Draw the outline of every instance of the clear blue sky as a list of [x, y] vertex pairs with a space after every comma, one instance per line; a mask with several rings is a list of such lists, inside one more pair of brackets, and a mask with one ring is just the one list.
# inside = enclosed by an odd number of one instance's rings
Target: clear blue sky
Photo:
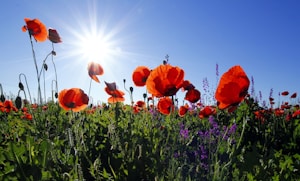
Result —
[[[21, 31], [21, 27], [25, 25], [24, 18], [38, 18], [48, 27], [56, 28], [64, 43], [54, 45], [57, 55], [54, 60], [57, 68], [59, 91], [66, 88], [79, 87], [88, 93], [90, 79], [87, 73], [87, 65], [91, 57], [86, 56], [83, 52], [83, 40], [94, 35], [102, 36], [105, 40], [109, 50], [108, 54], [96, 59], [104, 68], [104, 75], [99, 77], [101, 84], [92, 83], [91, 95], [95, 101], [106, 101], [108, 97], [104, 91], [104, 81], [111, 82], [115, 81], [123, 92], [123, 79], [127, 79], [127, 87], [134, 85], [131, 79], [132, 72], [138, 65], [145, 65], [152, 69], [161, 64], [166, 54], [168, 54], [170, 63], [180, 67], [185, 70], [185, 78], [190, 81], [203, 93], [202, 79], [207, 78], [212, 91], [216, 86], [216, 74], [215, 67], [218, 63], [220, 75], [232, 66], [238, 64], [242, 66], [249, 77], [254, 76], [255, 92], [262, 91], [264, 100], [268, 98], [270, 90], [273, 87], [275, 99], [279, 92], [286, 90], [300, 94], [299, 70], [300, 66], [300, 0], [251, 0], [246, 1], [230, 0], [224, 1], [218, 0], [170, 1], [155, 1], [121, 0], [117, 1], [103, 0], [88, 1], [76, 0], [69, 1], [53, 0], [49, 1], [25, 0], [12, 1], [6, 0], [1, 3], [0, 11], [1, 31], [0, 81], [6, 95], [16, 95], [18, 90], [19, 73], [24, 73], [27, 77], [32, 96], [36, 96], [37, 84], [36, 76], [28, 34]], [[42, 43], [34, 43], [39, 68], [45, 56], [51, 51], [51, 43], [47, 41]], [[55, 78], [51, 58], [46, 61], [49, 68], [46, 74], [47, 97], [51, 97], [51, 82]], [[145, 88], [134, 88], [134, 100], [141, 99]], [[127, 93], [125, 99], [129, 102], [129, 97]], [[179, 96], [184, 94], [179, 92]]]

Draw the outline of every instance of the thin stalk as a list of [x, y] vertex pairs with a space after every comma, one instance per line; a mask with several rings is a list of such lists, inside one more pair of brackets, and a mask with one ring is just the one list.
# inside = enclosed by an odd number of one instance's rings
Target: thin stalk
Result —
[[38, 102], [42, 103], [41, 96], [40, 80], [38, 69], [38, 67], [37, 63], [34, 49], [33, 44], [32, 37], [30, 33], [29, 34], [30, 40], [32, 51], [34, 62], [36, 70], [38, 85]]
[[[30, 103], [32, 103], [31, 95], [30, 92], [28, 84], [27, 79], [25, 74], [21, 73], [20, 75], [19, 73], [19, 82], [21, 82], [21, 76], [23, 76], [25, 80], [26, 85], [28, 92], [30, 100]], [[24, 90], [25, 98], [25, 100], [26, 98], [27, 100], [26, 95]]]
[[[51, 88], [52, 90], [52, 99], [53, 103], [54, 101], [53, 92], [55, 92], [54, 94], [57, 93], [58, 89], [57, 88], [57, 83], [56, 80], [52, 80]], [[54, 91], [53, 86], [53, 82], [55, 82], [56, 83], [56, 87], [55, 91]]]
[[88, 97], [90, 97], [91, 86], [92, 82], [92, 78], [91, 77], [90, 82], [89, 88]]
[[56, 68], [54, 61], [54, 57], [53, 59], [54, 55], [53, 52], [55, 52], [54, 49], [54, 45], [52, 42], [52, 54], [51, 58], [53, 65], [55, 73], [56, 89], [57, 91], [58, 89], [57, 77], [57, 73]]
[[44, 97], [46, 103], [46, 92], [45, 79], [45, 71], [43, 71], [43, 79], [44, 93]]

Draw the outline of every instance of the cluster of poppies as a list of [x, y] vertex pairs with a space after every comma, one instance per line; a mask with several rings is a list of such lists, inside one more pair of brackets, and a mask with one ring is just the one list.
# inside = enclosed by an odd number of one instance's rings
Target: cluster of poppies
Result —
[[[89, 98], [87, 94], [85, 94], [83, 90], [79, 88], [73, 88], [69, 89], [65, 89], [60, 92], [58, 97], [60, 106], [64, 109], [67, 110], [71, 110], [75, 112], [78, 112], [86, 108], [88, 104], [89, 100]], [[105, 82], [106, 86], [104, 90], [110, 96], [107, 101], [109, 103], [124, 102], [125, 100], [124, 96], [125, 94], [124, 92], [118, 89], [116, 83], [114, 82], [111, 83]], [[94, 62], [90, 62], [88, 65], [88, 74], [91, 78], [91, 80], [93, 80], [98, 83], [100, 83], [100, 81], [97, 76], [98, 75], [103, 75], [104, 71], [102, 67], [99, 63]]]
[[[159, 112], [166, 115], [171, 113], [175, 109], [174, 102], [174, 97], [180, 88], [181, 89], [186, 92], [184, 99], [192, 104], [196, 103], [200, 100], [201, 94], [190, 81], [184, 79], [184, 70], [177, 66], [173, 66], [168, 63], [168, 61], [164, 61], [164, 63], [152, 70], [145, 66], [139, 66], [133, 71], [132, 78], [135, 85], [139, 87], [146, 86], [148, 92], [151, 96], [151, 99], [157, 98], [158, 102], [156, 106]], [[222, 76], [216, 91], [215, 97], [218, 102], [218, 107], [221, 109], [227, 109], [231, 111], [235, 110], [236, 106], [243, 100], [247, 93], [249, 85], [249, 80], [243, 69], [239, 66], [234, 66]], [[58, 43], [62, 41], [56, 30], [51, 28], [47, 30], [46, 26], [39, 19], [34, 19], [24, 18], [26, 24], [21, 28], [24, 32], [28, 31], [30, 36], [34, 38], [37, 42], [42, 42], [48, 39], [53, 43]], [[89, 97], [79, 88], [73, 88], [69, 89], [65, 89], [60, 92], [58, 97], [60, 106], [66, 110], [80, 111], [87, 107]], [[115, 83], [106, 83], [105, 92], [111, 96], [107, 99], [109, 103], [122, 102], [124, 101], [124, 92], [118, 90]], [[101, 65], [91, 61], [88, 65], [88, 74], [91, 78], [93, 80], [99, 83], [98, 75], [103, 75], [104, 71]], [[203, 107], [200, 113], [200, 117], [215, 113], [215, 107]], [[179, 115], [182, 116], [189, 110], [188, 104], [180, 106]]]
[[[278, 117], [285, 116], [285, 120], [289, 122], [292, 118], [296, 118], [299, 114], [300, 116], [300, 105], [298, 104], [293, 105], [286, 101], [281, 103], [281, 104], [279, 107], [275, 108], [273, 108], [274, 103], [275, 105], [274, 99], [273, 97], [269, 97], [269, 99], [271, 107], [268, 109], [264, 109], [258, 110], [254, 112], [256, 119], [260, 120], [262, 124], [266, 122], [270, 116], [274, 115]], [[285, 97], [286, 97], [290, 94], [289, 93], [288, 91], [285, 91], [281, 92], [280, 96]], [[290, 97], [290, 99], [295, 99], [297, 98], [297, 94], [295, 91]]]
[[[14, 105], [13, 101], [9, 100], [4, 100], [2, 101], [1, 99], [0, 104], [0, 112], [8, 114], [12, 112], [18, 113], [17, 112], [20, 110]], [[30, 114], [27, 107], [23, 107], [21, 110], [22, 115], [21, 113], [20, 117], [21, 119], [32, 120], [32, 117], [33, 119], [31, 112]]]
[[[165, 63], [152, 70], [145, 66], [138, 66], [134, 71], [132, 75], [132, 79], [135, 85], [140, 87], [142, 86], [146, 86], [148, 93], [152, 95], [151, 99], [156, 98], [158, 99], [157, 108], [159, 112], [166, 115], [171, 113], [175, 108], [174, 103], [173, 96], [181, 89], [186, 92], [184, 99], [188, 101], [192, 104], [196, 104], [200, 100], [201, 94], [190, 81], [184, 79], [184, 71], [179, 67]], [[227, 109], [230, 111], [234, 111], [239, 103], [244, 99], [247, 94], [250, 82], [246, 74], [240, 66], [234, 66], [225, 73], [222, 76], [216, 91], [215, 97], [218, 102], [217, 104], [220, 109]], [[215, 113], [215, 107], [211, 106], [207, 106], [202, 108], [200, 112], [199, 117], [206, 117], [210, 115]], [[189, 105], [185, 104], [179, 108], [179, 115], [183, 117], [189, 109]]]
[[[151, 96], [147, 99], [150, 100], [159, 99], [155, 107], [161, 113], [167, 115], [174, 111], [176, 107], [174, 103], [174, 97], [179, 89], [186, 91], [184, 99], [192, 104], [201, 106], [200, 102], [201, 92], [189, 81], [184, 79], [184, 70], [177, 66], [173, 66], [167, 63], [165, 63], [152, 70], [145, 66], [139, 66], [133, 71], [132, 76], [133, 83], [138, 87], [146, 86], [148, 92]], [[225, 73], [222, 76], [215, 95], [219, 109], [227, 109], [232, 112], [247, 94], [247, 91], [250, 83], [248, 77], [240, 66], [234, 66]], [[59, 94], [59, 105], [66, 110], [80, 111], [87, 107], [89, 100], [89, 98], [80, 88], [64, 89]], [[115, 83], [109, 83], [105, 82], [106, 86], [104, 90], [109, 96], [108, 101], [109, 103], [124, 102], [124, 92], [118, 89]], [[96, 75], [102, 75], [104, 72], [100, 64], [94, 62], [88, 63], [88, 73], [91, 79], [99, 83], [100, 82]], [[216, 107], [212, 106], [206, 106], [201, 108], [199, 115], [200, 119], [216, 113]], [[183, 117], [190, 108], [188, 104], [179, 107], [178, 115]], [[133, 107], [135, 112], [139, 112], [139, 110], [145, 109], [145, 103], [142, 101], [138, 101]]]

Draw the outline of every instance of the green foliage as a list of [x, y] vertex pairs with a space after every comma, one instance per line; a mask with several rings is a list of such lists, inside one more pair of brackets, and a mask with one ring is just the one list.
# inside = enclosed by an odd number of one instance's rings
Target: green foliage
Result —
[[[263, 109], [250, 100], [248, 104], [242, 103], [235, 112], [229, 113], [225, 111], [217, 110], [217, 114], [212, 117], [199, 119], [197, 109], [181, 118], [175, 112], [167, 116], [154, 111], [142, 110], [138, 113], [134, 113], [131, 106], [119, 104], [91, 108], [79, 113], [67, 112], [63, 110], [55, 103], [48, 103], [45, 109], [40, 106], [36, 108], [27, 107], [34, 118], [31, 120], [21, 119], [21, 111], [8, 113], [0, 112], [0, 180], [138, 180], [299, 180], [300, 160], [299, 150], [300, 130], [300, 120], [296, 117], [288, 121], [285, 120], [285, 116], [277, 116], [272, 112], [266, 114], [263, 122], [255, 116], [254, 112]], [[235, 126], [236, 130], [232, 131]]]

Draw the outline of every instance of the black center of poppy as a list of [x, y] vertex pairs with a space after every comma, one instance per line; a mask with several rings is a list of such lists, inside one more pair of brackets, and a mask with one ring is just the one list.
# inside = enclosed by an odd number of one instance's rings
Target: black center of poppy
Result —
[[70, 102], [65, 105], [69, 108], [75, 108], [75, 104], [76, 105], [74, 102]]
[[178, 90], [176, 86], [174, 85], [168, 85], [165, 90], [164, 92], [164, 96], [171, 96], [175, 95]]

